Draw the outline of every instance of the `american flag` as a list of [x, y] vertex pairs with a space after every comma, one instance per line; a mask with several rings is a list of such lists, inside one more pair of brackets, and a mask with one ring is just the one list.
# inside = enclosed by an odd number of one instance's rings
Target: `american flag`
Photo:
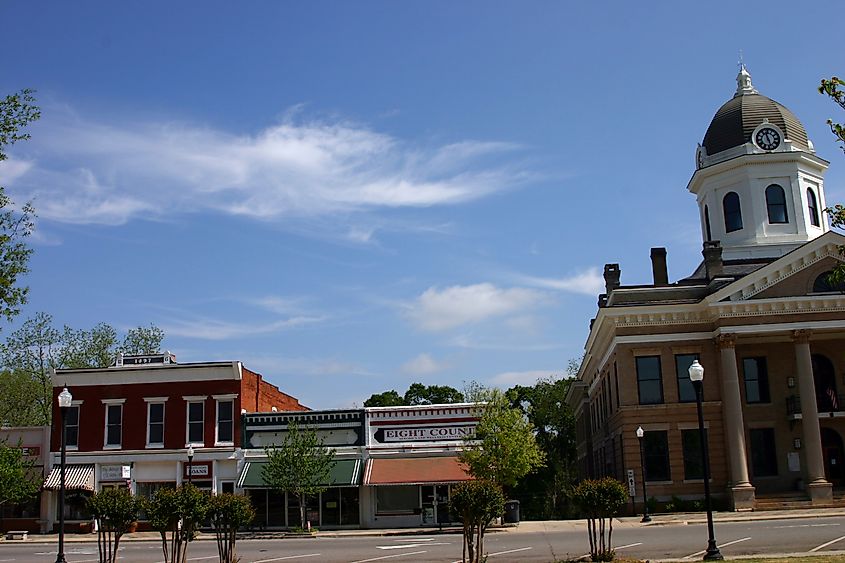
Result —
[[828, 387], [826, 390], [827, 395], [830, 400], [831, 405], [834, 410], [838, 410], [838, 399], [835, 391], [832, 387]]

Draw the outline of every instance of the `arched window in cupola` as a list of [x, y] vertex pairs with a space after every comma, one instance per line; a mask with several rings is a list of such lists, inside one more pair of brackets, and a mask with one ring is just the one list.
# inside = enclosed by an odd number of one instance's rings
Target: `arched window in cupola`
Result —
[[820, 222], [818, 210], [818, 206], [816, 196], [812, 189], [808, 188], [807, 193], [808, 209], [810, 217], [810, 221], [812, 225], [818, 227], [820, 226]]
[[712, 238], [711, 227], [710, 223], [709, 210], [707, 205], [705, 205], [704, 210], [705, 227], [706, 233], [706, 240], [711, 242]]
[[765, 194], [768, 214], [769, 223], [788, 223], [788, 217], [785, 194], [783, 189], [780, 185], [772, 184], [766, 188]]
[[729, 192], [723, 199], [723, 208], [725, 224], [725, 228], [728, 233], [739, 230], [743, 228], [741, 207], [739, 195], [735, 192]]

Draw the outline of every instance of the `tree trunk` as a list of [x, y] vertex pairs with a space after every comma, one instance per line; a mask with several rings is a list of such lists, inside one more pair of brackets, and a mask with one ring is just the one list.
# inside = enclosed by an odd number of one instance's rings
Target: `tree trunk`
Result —
[[299, 494], [299, 504], [301, 527], [302, 531], [306, 531], [306, 513], [305, 500], [306, 494]]

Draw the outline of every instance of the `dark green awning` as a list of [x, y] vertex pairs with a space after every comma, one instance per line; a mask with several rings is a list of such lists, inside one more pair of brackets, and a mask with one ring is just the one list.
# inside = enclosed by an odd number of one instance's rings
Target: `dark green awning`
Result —
[[[330, 473], [329, 478], [327, 483], [323, 483], [324, 486], [359, 486], [361, 479], [361, 459], [353, 460], [337, 460]], [[263, 479], [263, 473], [266, 462], [260, 461], [251, 461], [245, 463], [237, 482], [237, 488], [268, 488]]]

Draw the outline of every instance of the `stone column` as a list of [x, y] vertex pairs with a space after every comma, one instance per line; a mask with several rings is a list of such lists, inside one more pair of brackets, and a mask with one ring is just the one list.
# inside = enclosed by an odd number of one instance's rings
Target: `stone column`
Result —
[[814, 379], [809, 341], [811, 334], [809, 330], [795, 330], [793, 334], [802, 418], [802, 432], [809, 494], [813, 503], [828, 502], [832, 499], [832, 485], [825, 479], [824, 466]]
[[745, 440], [745, 433], [738, 373], [736, 351], [736, 338], [732, 335], [721, 335], [717, 341], [721, 358], [722, 394], [724, 425], [730, 465], [730, 475], [733, 510], [753, 510], [755, 502], [755, 489], [750, 482], [749, 478]]

